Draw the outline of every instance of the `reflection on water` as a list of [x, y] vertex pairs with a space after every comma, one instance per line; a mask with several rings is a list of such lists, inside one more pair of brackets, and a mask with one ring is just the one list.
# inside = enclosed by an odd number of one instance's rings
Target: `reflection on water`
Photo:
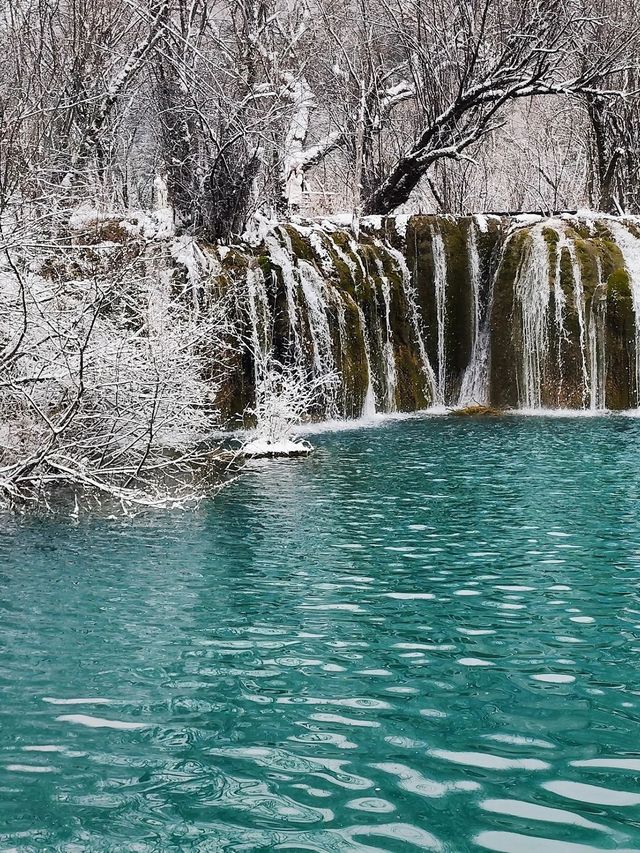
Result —
[[433, 418], [392, 422], [370, 430], [321, 434], [314, 458], [255, 466], [241, 481], [197, 513], [118, 522], [13, 522], [0, 537], [0, 723], [0, 850], [307, 850], [320, 851], [489, 850], [513, 853], [640, 850], [640, 420], [623, 419], [509, 419], [476, 422]]

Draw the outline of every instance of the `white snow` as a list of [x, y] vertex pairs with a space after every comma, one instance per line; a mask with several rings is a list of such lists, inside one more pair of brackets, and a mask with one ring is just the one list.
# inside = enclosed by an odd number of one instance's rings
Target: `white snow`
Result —
[[281, 456], [309, 455], [313, 451], [313, 447], [308, 441], [299, 439], [284, 438], [274, 441], [264, 437], [259, 436], [243, 444], [241, 451], [242, 455], [254, 458]]
[[488, 221], [486, 216], [482, 214], [475, 214], [473, 218], [478, 229], [482, 233], [488, 233]]
[[543, 217], [537, 214], [521, 214], [521, 215], [514, 217], [512, 221], [511, 230], [537, 224], [543, 221]]
[[403, 240], [406, 239], [406, 234], [409, 221], [411, 217], [406, 214], [399, 214], [393, 217], [395, 226], [396, 232]]
[[139, 210], [129, 210], [125, 212], [112, 209], [100, 208], [88, 203], [83, 203], [70, 215], [68, 223], [71, 230], [75, 232], [81, 232], [106, 226], [108, 224], [113, 224], [118, 226], [133, 237], [140, 237], [146, 240], [157, 240], [172, 236], [175, 232], [173, 211], [169, 206], [164, 206], [149, 213]]

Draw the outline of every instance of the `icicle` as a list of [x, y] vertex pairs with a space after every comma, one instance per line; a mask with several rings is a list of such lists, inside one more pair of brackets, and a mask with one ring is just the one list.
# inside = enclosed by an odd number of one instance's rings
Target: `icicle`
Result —
[[522, 370], [520, 394], [520, 404], [526, 409], [539, 409], [542, 404], [542, 384], [544, 363], [548, 350], [547, 318], [550, 293], [548, 246], [544, 238], [542, 226], [535, 226], [530, 229], [528, 244], [523, 247], [523, 253], [514, 288], [514, 295], [520, 305], [522, 341]]
[[472, 343], [470, 360], [463, 377], [458, 402], [459, 406], [474, 404], [485, 404], [488, 400], [488, 373], [487, 369], [489, 344], [490, 340], [489, 329], [481, 326], [481, 305], [480, 294], [481, 278], [480, 259], [478, 251], [476, 231], [478, 226], [472, 221], [468, 234], [468, 255], [471, 287], [473, 299], [472, 314]]
[[439, 405], [444, 405], [446, 390], [446, 341], [445, 337], [446, 313], [447, 263], [444, 241], [441, 234], [431, 225], [433, 261], [434, 267], [434, 285], [436, 301], [436, 310], [438, 338], [437, 342], [438, 364], [438, 372], [435, 402]]

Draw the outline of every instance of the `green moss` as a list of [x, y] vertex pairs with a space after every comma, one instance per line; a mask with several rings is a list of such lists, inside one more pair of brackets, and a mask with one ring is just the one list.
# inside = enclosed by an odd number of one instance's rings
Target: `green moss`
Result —
[[546, 226], [542, 231], [543, 238], [547, 246], [548, 250], [549, 276], [551, 286], [553, 286], [558, 262], [558, 246], [560, 239], [558, 232], [554, 229]]
[[345, 408], [346, 417], [357, 417], [361, 414], [368, 387], [368, 375], [366, 361], [366, 352], [364, 338], [364, 331], [361, 326], [360, 317], [357, 304], [347, 292], [343, 297], [345, 332], [341, 357], [341, 363], [342, 381], [346, 391]]
[[606, 404], [609, 409], [626, 409], [636, 405], [637, 395], [635, 369], [636, 350], [635, 329], [635, 315], [628, 274], [626, 270], [622, 252], [614, 241], [605, 221], [596, 224], [597, 235], [596, 243], [601, 261], [603, 288], [606, 294], [605, 346], [607, 359], [606, 382]]
[[396, 397], [396, 404], [398, 411], [410, 412], [422, 409], [434, 402], [425, 394], [425, 381], [421, 362], [415, 348], [403, 343], [396, 345], [395, 350], [396, 370], [398, 385]]
[[606, 279], [613, 272], [619, 269], [624, 269], [624, 258], [622, 252], [613, 239], [604, 237], [594, 241], [601, 257], [603, 274]]
[[[357, 257], [354, 253], [351, 245], [352, 237], [347, 231], [337, 230], [331, 234], [331, 239], [347, 258], [351, 258], [354, 265], [354, 272], [352, 273], [348, 266], [344, 261], [339, 261], [346, 270], [346, 276], [349, 281], [349, 288], [353, 290], [362, 280], [362, 271]], [[346, 285], [346, 280], [343, 279], [341, 274], [341, 279]], [[336, 253], [332, 251], [334, 257]]]
[[571, 226], [572, 230], [576, 233], [579, 238], [585, 241], [589, 241], [592, 237], [592, 233], [591, 226], [585, 222], [580, 220], [573, 220]]
[[315, 261], [315, 254], [307, 238], [306, 239], [294, 225], [285, 225], [281, 226], [288, 236], [291, 243], [292, 252], [296, 260], [305, 260], [311, 262]]
[[578, 236], [574, 240], [574, 244], [581, 274], [582, 285], [585, 297], [585, 301], [587, 310], [600, 283], [599, 274], [599, 251], [597, 245], [591, 241]]
[[630, 286], [630, 281], [628, 273], [625, 268], [618, 268], [611, 272], [608, 277], [606, 282], [607, 296], [622, 304], [628, 303], [632, 306], [632, 298]]
[[569, 249], [565, 245], [562, 249], [560, 256], [560, 263], [559, 267], [560, 271], [561, 286], [566, 299], [570, 307], [573, 307], [575, 287], [574, 276], [574, 271], [572, 259]]
[[272, 268], [271, 257], [267, 254], [259, 254], [257, 257], [257, 262], [262, 271], [265, 278], [270, 275]]

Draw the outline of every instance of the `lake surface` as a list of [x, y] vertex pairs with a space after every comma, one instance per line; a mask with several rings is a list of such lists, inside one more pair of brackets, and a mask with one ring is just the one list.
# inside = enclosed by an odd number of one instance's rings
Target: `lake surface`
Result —
[[317, 454], [306, 460], [257, 464], [219, 498], [193, 513], [162, 514], [131, 520], [3, 522], [0, 545], [0, 850], [121, 851], [478, 851], [525, 853], [640, 849], [640, 420], [625, 418], [519, 418], [479, 421], [451, 418], [420, 418], [316, 436]]

